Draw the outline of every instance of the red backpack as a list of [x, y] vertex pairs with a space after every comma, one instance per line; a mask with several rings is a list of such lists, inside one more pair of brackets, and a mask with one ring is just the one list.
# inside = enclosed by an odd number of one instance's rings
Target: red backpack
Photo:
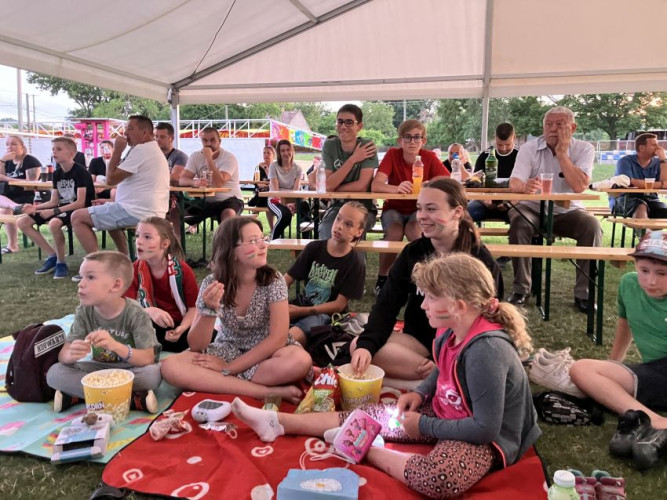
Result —
[[44, 402], [52, 400], [56, 391], [46, 384], [46, 375], [50, 367], [58, 361], [58, 355], [66, 337], [64, 331], [57, 325], [32, 324], [12, 335], [16, 341], [11, 355], [7, 365], [6, 378], [6, 389], [10, 396], [19, 402]]

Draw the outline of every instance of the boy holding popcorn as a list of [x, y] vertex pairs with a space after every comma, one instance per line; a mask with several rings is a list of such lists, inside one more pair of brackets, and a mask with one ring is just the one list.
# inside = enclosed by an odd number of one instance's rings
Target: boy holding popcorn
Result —
[[134, 373], [133, 391], [131, 401], [131, 408], [157, 414], [157, 400], [153, 392], [161, 382], [159, 359], [160, 346], [149, 316], [137, 301], [122, 297], [132, 281], [133, 273], [132, 264], [128, 257], [116, 251], [101, 251], [86, 255], [80, 269], [82, 279], [78, 285], [79, 306], [76, 310], [73, 326], [59, 355], [59, 362], [52, 366], [47, 374], [47, 384], [56, 390], [54, 401], [54, 412], [60, 412], [82, 401], [84, 396], [81, 380], [88, 373], [111, 368], [125, 369]]

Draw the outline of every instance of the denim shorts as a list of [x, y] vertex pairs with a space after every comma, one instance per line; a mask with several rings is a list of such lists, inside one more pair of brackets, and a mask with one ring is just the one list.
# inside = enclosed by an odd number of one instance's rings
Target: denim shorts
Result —
[[391, 209], [389, 210], [383, 210], [381, 217], [381, 222], [383, 230], [386, 232], [391, 224], [401, 224], [402, 227], [404, 227], [410, 222], [416, 220], [417, 213], [416, 211], [410, 214], [403, 214], [395, 210]]
[[641, 403], [653, 410], [667, 410], [667, 394], [664, 389], [667, 384], [667, 356], [647, 363], [632, 364], [622, 365], [633, 374], [635, 382], [635, 394], [632, 395]]
[[310, 332], [313, 327], [322, 326], [327, 325], [331, 323], [331, 317], [327, 314], [317, 314], [300, 318], [295, 322], [291, 326], [299, 328], [305, 334], [307, 338], [310, 336]]
[[104, 204], [95, 206], [88, 207], [88, 211], [93, 222], [94, 227], [98, 230], [113, 230], [123, 228], [136, 226], [141, 220], [130, 214], [118, 203], [113, 202], [109, 202]]

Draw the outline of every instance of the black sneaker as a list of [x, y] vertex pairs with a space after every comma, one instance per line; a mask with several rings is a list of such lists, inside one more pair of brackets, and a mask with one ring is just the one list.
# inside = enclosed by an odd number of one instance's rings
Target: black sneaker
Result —
[[613, 435], [609, 445], [609, 450], [612, 455], [619, 457], [630, 457], [632, 454], [632, 446], [639, 436], [644, 433], [647, 429], [650, 429], [650, 417], [644, 412], [640, 410], [629, 410], [619, 417], [616, 433]]
[[134, 391], [131, 396], [130, 407], [133, 410], [142, 411], [154, 414], [158, 413], [158, 404], [157, 399], [153, 391], [149, 390], [150, 391]]
[[54, 412], [59, 413], [68, 409], [72, 406], [84, 402], [81, 398], [64, 393], [58, 390], [56, 390], [54, 397]]
[[649, 425], [649, 428], [644, 431], [632, 444], [632, 457], [633, 463], [638, 470], [645, 470], [654, 467], [659, 462], [661, 450], [664, 450], [667, 444], [667, 429], [655, 429]]

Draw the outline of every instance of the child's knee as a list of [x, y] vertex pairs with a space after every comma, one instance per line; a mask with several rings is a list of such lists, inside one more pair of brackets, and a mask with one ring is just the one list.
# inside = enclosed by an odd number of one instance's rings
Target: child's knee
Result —
[[31, 228], [35, 223], [34, 219], [31, 217], [26, 215], [26, 216], [21, 217], [17, 220], [17, 224], [18, 228], [22, 230]]
[[574, 362], [571, 366], [569, 372], [570, 378], [575, 382], [583, 380], [593, 371], [592, 363], [587, 359], [582, 359]]
[[63, 225], [61, 220], [55, 217], [48, 221], [48, 226], [51, 232], [54, 233], [57, 231], [61, 231], [61, 229]]

